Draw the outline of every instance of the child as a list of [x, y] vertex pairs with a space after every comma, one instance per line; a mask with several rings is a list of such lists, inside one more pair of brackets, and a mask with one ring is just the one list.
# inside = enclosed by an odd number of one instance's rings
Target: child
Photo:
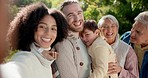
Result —
[[92, 63], [92, 73], [90, 74], [90, 78], [118, 78], [117, 75], [118, 74], [113, 74], [111, 75], [107, 74], [108, 68], [108, 63], [111, 62], [115, 62], [116, 56], [111, 46], [104, 40], [102, 35], [101, 34], [95, 21], [93, 20], [87, 20], [86, 22], [85, 20], [84, 27], [84, 28], [82, 32], [80, 33], [81, 37], [81, 38], [84, 43], [88, 48], [88, 52], [91, 57]]

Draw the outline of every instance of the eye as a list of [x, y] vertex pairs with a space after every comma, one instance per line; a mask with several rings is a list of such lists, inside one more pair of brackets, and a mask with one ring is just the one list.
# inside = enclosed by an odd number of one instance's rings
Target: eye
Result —
[[136, 30], [136, 33], [138, 34], [142, 33], [140, 31]]
[[69, 15], [68, 13], [68, 18], [70, 18], [74, 16], [74, 14], [70, 13]]
[[47, 29], [47, 26], [43, 24], [39, 24], [38, 27], [38, 29], [45, 29], [43, 30]]
[[106, 25], [101, 26], [104, 28], [108, 28], [108, 26]]
[[79, 13], [78, 11], [78, 15], [81, 15], [82, 14], [81, 10]]
[[111, 28], [117, 27], [116, 26], [116, 25], [112, 25]]
[[52, 27], [54, 28], [50, 28], [52, 29], [50, 30], [57, 31], [57, 27]]
[[87, 37], [91, 34], [88, 33], [84, 35], [86, 36]]

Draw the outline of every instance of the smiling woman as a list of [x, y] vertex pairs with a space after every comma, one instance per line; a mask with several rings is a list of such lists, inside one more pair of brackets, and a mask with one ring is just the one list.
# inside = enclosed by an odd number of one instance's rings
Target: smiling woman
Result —
[[[12, 50], [18, 50], [18, 52], [12, 56], [11, 60], [7, 63], [6, 64], [2, 64], [1, 67], [2, 78], [53, 78], [51, 69], [51, 65], [56, 58], [58, 54], [52, 51], [49, 51], [56, 43], [61, 41], [65, 38], [67, 37], [67, 22], [65, 18], [61, 12], [55, 9], [49, 9], [42, 3], [33, 3], [35, 4], [30, 4], [30, 5], [23, 8], [20, 11], [15, 18], [10, 24], [10, 27], [8, 31], [7, 38], [7, 39], [10, 44], [11, 51]], [[50, 53], [53, 52], [53, 54]]]

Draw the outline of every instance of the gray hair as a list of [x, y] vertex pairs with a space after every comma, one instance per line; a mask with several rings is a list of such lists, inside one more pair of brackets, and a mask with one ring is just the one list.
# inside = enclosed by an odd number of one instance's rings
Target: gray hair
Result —
[[148, 29], [148, 11], [147, 11], [140, 13], [137, 17], [136, 16], [134, 20], [137, 21], [142, 22], [140, 23], [144, 24], [144, 27], [145, 25]]
[[99, 21], [98, 24], [98, 28], [100, 28], [101, 27], [104, 20], [108, 19], [117, 25], [118, 29], [119, 27], [119, 23], [117, 19], [112, 15], [107, 15], [103, 16]]

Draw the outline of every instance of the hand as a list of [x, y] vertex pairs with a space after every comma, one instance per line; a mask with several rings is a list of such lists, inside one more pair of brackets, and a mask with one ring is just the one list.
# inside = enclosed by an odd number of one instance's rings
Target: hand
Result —
[[120, 67], [119, 64], [116, 62], [110, 62], [108, 65], [108, 73], [109, 75], [116, 74], [120, 73], [122, 69], [121, 65]]
[[58, 53], [54, 51], [45, 51], [45, 49], [42, 53], [42, 56], [43, 54], [44, 58], [46, 58], [46, 59], [51, 61], [56, 59], [58, 55]]

